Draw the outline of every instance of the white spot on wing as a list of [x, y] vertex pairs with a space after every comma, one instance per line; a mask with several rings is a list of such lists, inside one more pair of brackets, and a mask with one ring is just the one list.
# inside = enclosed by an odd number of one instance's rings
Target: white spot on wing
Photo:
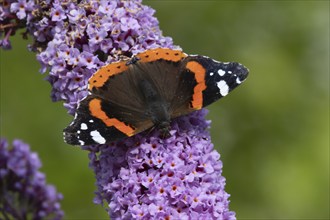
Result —
[[236, 81], [236, 83], [239, 84], [241, 84], [242, 80], [241, 82], [240, 80], [237, 76]]
[[91, 123], [95, 122], [93, 120], [89, 120], [90, 124]]
[[80, 126], [81, 130], [87, 130], [88, 127], [87, 126], [85, 123], [81, 123], [81, 128]]
[[210, 72], [209, 75], [212, 76], [215, 74], [212, 72]]
[[79, 140], [80, 145], [85, 145], [85, 142], [81, 140]]
[[218, 87], [220, 91], [220, 93], [222, 96], [226, 96], [229, 92], [229, 88], [227, 84], [224, 80], [220, 80], [217, 84]]
[[96, 143], [103, 144], [106, 142], [105, 138], [102, 136], [101, 135], [97, 130], [93, 130], [95, 131], [91, 131], [90, 134], [92, 137], [92, 138]]
[[220, 69], [219, 68], [218, 73], [220, 76], [226, 75], [225, 74], [226, 72], [224, 70]]

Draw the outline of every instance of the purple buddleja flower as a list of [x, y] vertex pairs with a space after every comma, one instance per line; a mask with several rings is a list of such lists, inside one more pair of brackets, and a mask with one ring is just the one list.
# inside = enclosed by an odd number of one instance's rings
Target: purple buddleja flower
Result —
[[95, 202], [100, 204], [107, 203], [109, 216], [113, 219], [230, 219], [236, 219], [234, 212], [229, 211], [229, 195], [224, 191], [225, 179], [222, 175], [222, 164], [219, 153], [215, 150], [210, 140], [209, 132], [205, 129], [209, 128], [210, 122], [205, 120], [206, 110], [201, 110], [173, 121], [171, 125], [171, 137], [167, 139], [160, 139], [156, 129], [150, 134], [143, 133], [115, 143], [111, 146], [102, 145], [97, 147], [87, 147], [90, 151], [90, 165], [96, 174], [98, 190], [96, 194]]
[[[224, 190], [225, 179], [222, 175], [222, 163], [219, 155], [214, 149], [207, 129], [210, 123], [204, 119], [207, 110], [201, 110], [172, 121], [171, 136], [167, 139], [161, 139], [157, 130], [147, 131], [130, 138], [109, 145], [87, 146], [83, 148], [90, 151], [90, 166], [95, 172], [98, 188], [94, 203], [106, 205], [109, 215], [113, 219], [235, 219], [235, 213], [228, 210], [229, 196]], [[37, 53], [37, 58], [41, 64], [40, 72], [50, 71], [47, 77], [52, 86], [51, 98], [55, 101], [63, 101], [70, 114], [74, 113], [79, 102], [88, 94], [87, 87], [87, 81], [101, 66], [131, 56], [148, 49], [162, 47], [179, 49], [173, 43], [171, 38], [163, 36], [159, 28], [158, 20], [153, 16], [155, 11], [149, 7], [142, 5], [141, 0], [131, 1], [114, 0], [110, 1], [100, 0], [71, 1], [49, 0], [41, 1], [27, 0], [7, 0], [0, 12], [1, 35], [3, 48], [10, 48], [9, 36], [15, 33], [18, 28], [26, 27], [25, 37], [29, 34], [33, 37], [34, 42], [29, 48]], [[23, 5], [18, 8], [18, 3]]]
[[19, 140], [14, 140], [11, 147], [9, 147], [7, 141], [1, 138], [0, 143], [0, 219], [62, 219], [63, 215], [63, 212], [60, 207], [60, 200], [62, 200], [62, 195], [56, 192], [55, 186], [47, 185], [45, 179], [45, 175], [37, 170], [41, 167], [41, 163], [36, 153], [31, 152], [28, 145]]

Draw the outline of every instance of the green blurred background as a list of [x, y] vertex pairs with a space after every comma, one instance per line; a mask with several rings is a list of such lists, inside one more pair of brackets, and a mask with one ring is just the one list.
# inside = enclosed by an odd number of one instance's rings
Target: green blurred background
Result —
[[[231, 195], [230, 209], [236, 212], [238, 219], [329, 219], [329, 213], [329, 1], [145, 1], [144, 3], [154, 8], [164, 35], [173, 37], [175, 44], [180, 45], [186, 53], [206, 55], [221, 61], [238, 61], [250, 68], [250, 76], [244, 84], [227, 97], [209, 107], [210, 111], [208, 118], [212, 120], [211, 134], [214, 145], [220, 153], [224, 164], [223, 173], [227, 180], [226, 191]], [[88, 167], [87, 153], [62, 142], [62, 130], [72, 119], [66, 112], [61, 103], [52, 103], [50, 99], [50, 85], [43, 80], [45, 76], [38, 73], [40, 66], [35, 59], [35, 54], [28, 52], [26, 48], [27, 42], [17, 36], [12, 39], [13, 51], [1, 51], [1, 136], [10, 139], [19, 138], [29, 143], [33, 151], [37, 151], [43, 163], [42, 171], [46, 173], [48, 182], [56, 185], [57, 189], [65, 195], [62, 204], [67, 219], [91, 219], [108, 218], [103, 208], [93, 204], [94, 178], [92, 171]]]

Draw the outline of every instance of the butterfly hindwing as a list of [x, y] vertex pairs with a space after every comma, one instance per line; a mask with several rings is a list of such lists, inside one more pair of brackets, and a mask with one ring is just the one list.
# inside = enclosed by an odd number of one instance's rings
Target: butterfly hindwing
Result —
[[172, 119], [173, 118], [187, 114], [197, 109], [190, 108], [190, 102], [194, 93], [193, 89], [197, 84], [195, 76], [192, 72], [187, 71], [183, 64], [184, 60], [188, 57], [182, 51], [158, 48], [160, 49], [156, 49], [147, 51], [136, 56], [138, 60], [133, 67], [134, 68], [133, 72], [138, 75], [142, 75], [142, 78], [146, 80], [152, 84], [157, 92], [163, 100], [161, 101], [167, 104], [167, 109]]

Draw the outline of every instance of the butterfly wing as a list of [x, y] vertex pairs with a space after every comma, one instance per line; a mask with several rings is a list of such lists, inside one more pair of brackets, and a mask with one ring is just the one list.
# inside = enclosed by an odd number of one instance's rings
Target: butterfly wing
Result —
[[140, 132], [149, 128], [153, 125], [151, 121], [144, 117], [138, 112], [133, 112], [101, 98], [93, 95], [90, 95], [80, 102], [74, 121], [66, 128], [64, 130], [64, 138], [67, 143], [73, 145], [80, 145], [103, 144], [118, 140], [123, 138], [132, 136]]
[[187, 114], [194, 111], [202, 108], [227, 95], [231, 91], [244, 81], [249, 71], [242, 65], [238, 63], [229, 63], [219, 62], [204, 56], [188, 56], [181, 51], [161, 48], [152, 50], [149, 50], [136, 56], [138, 60], [134, 66], [135, 72], [152, 82], [160, 95], [169, 105], [168, 110], [172, 118]]
[[178, 87], [180, 83], [180, 72], [179, 68], [182, 60], [188, 55], [179, 50], [175, 50], [160, 48], [157, 49], [149, 50], [143, 53], [137, 55], [138, 62], [134, 66], [136, 72], [140, 72], [140, 75], [144, 75], [144, 79], [148, 79], [149, 82], [153, 85], [156, 90], [166, 103], [172, 103], [173, 98], [176, 94]]
[[150, 50], [137, 55], [138, 61], [135, 66], [136, 70], [145, 75], [144, 78], [147, 78], [154, 86], [164, 101], [168, 105], [167, 110], [171, 117], [172, 118], [194, 111], [191, 107], [190, 109], [189, 104], [193, 94], [193, 89], [196, 85], [195, 77], [192, 73], [182, 71], [182, 63], [187, 56], [183, 51], [160, 48], [152, 50]]
[[138, 87], [139, 77], [132, 68], [126, 65], [126, 61], [110, 64], [103, 67], [90, 78], [89, 83], [89, 90], [91, 94], [81, 101], [77, 110], [74, 121], [64, 130], [64, 137], [67, 144], [78, 145], [103, 144], [118, 140], [123, 138], [132, 136], [153, 126], [153, 122], [151, 121], [149, 116], [145, 114], [145, 105], [144, 101], [141, 97], [140, 91]]
[[[233, 62], [220, 62], [204, 56], [188, 56], [182, 61], [180, 71], [180, 77], [181, 79], [176, 94], [182, 94], [176, 96], [172, 102], [173, 114], [173, 118], [190, 112], [196, 110], [198, 110], [216, 101], [225, 96], [243, 82], [248, 75], [248, 69], [239, 63]], [[186, 100], [179, 100], [182, 96]]]

